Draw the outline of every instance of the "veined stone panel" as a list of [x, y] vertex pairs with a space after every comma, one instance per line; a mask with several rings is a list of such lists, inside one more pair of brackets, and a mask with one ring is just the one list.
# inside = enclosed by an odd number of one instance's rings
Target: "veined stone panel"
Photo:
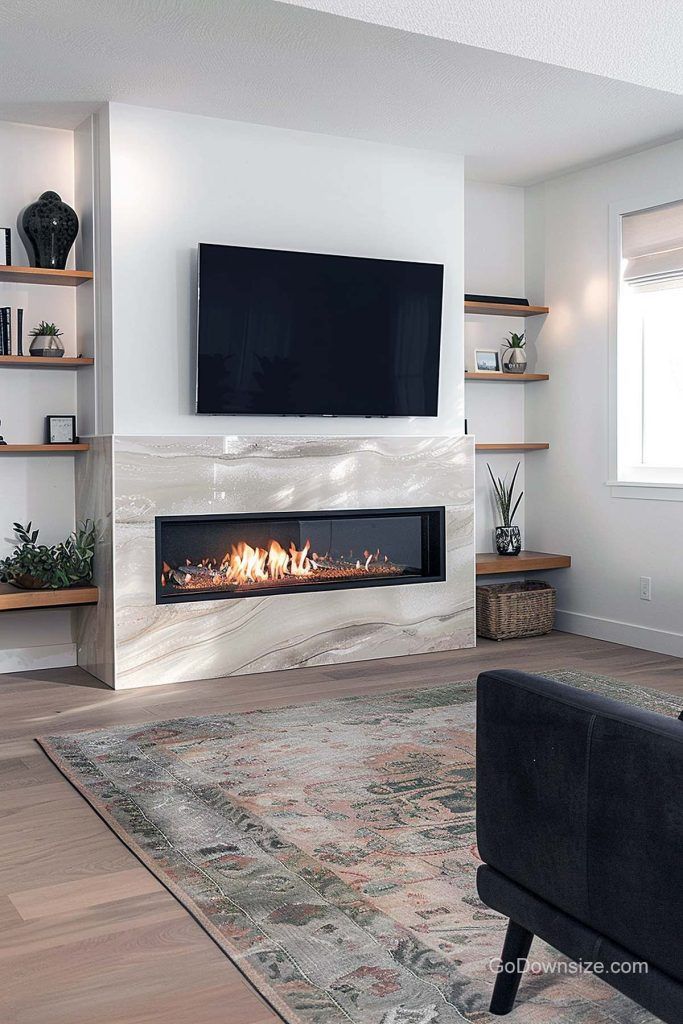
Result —
[[99, 589], [99, 599], [96, 605], [84, 606], [76, 610], [78, 665], [113, 687], [115, 683], [114, 617], [113, 598], [113, 496], [112, 473], [112, 438], [108, 436], [88, 437], [90, 450], [76, 459], [76, 518], [79, 522], [91, 517], [95, 521], [97, 532], [94, 560], [94, 581]]
[[[280, 437], [114, 438], [114, 603], [117, 689], [211, 677], [362, 660], [468, 647], [475, 644], [474, 601], [473, 485], [474, 457], [472, 438], [329, 438]], [[414, 585], [285, 594], [165, 605], [156, 605], [155, 516], [412, 507], [432, 505], [446, 506], [446, 581]]]

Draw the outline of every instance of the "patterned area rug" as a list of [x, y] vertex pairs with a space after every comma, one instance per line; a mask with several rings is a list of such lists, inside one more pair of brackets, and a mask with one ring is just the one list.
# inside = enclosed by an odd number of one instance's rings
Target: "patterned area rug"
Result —
[[[41, 738], [39, 742], [58, 767], [137, 856], [184, 905], [284, 1020], [297, 1024], [449, 1024], [492, 1021], [487, 1009], [495, 976], [488, 963], [500, 954], [506, 921], [479, 902], [474, 884], [477, 865], [474, 807], [475, 683], [465, 682], [434, 689], [343, 699], [261, 712], [178, 719], [146, 725]], [[565, 977], [545, 972], [525, 976], [510, 1024], [647, 1024], [655, 1019], [591, 975]], [[676, 716], [679, 700], [595, 676], [560, 670], [549, 674], [556, 679]], [[532, 960], [562, 961], [537, 938], [532, 948]]]

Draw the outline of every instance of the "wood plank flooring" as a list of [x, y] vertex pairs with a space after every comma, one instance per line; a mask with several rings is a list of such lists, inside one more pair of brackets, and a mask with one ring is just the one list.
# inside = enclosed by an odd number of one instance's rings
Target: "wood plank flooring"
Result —
[[113, 692], [77, 668], [0, 676], [0, 1000], [0, 1024], [272, 1024], [278, 1020], [204, 932], [122, 844], [59, 773], [32, 740], [37, 735], [201, 713], [240, 711], [339, 696], [436, 685], [453, 680], [472, 678], [485, 668], [506, 667], [537, 671], [564, 667], [604, 674], [681, 695], [683, 707], [683, 660], [557, 632], [546, 637], [500, 644], [484, 641], [474, 650]]

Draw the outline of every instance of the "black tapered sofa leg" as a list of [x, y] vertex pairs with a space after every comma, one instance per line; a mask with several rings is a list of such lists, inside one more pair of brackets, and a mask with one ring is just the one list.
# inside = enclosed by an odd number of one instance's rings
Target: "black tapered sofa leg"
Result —
[[528, 955], [533, 938], [533, 933], [510, 919], [507, 930], [502, 952], [500, 969], [495, 984], [490, 1007], [490, 1012], [497, 1015], [504, 1015], [510, 1012], [513, 1008], [523, 971], [525, 961]]

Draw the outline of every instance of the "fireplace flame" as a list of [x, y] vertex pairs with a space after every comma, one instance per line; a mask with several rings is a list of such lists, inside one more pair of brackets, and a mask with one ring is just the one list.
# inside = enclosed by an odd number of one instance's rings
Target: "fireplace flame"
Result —
[[245, 543], [241, 543], [235, 547], [233, 546], [231, 553], [224, 560], [222, 568], [226, 570], [226, 577], [229, 582], [237, 582], [241, 583], [263, 581], [269, 577], [264, 568], [268, 552], [258, 547], [254, 548]]
[[291, 557], [289, 568], [289, 573], [294, 576], [300, 576], [309, 575], [313, 567], [307, 556], [310, 546], [310, 540], [307, 540], [305, 546], [301, 551], [297, 551], [293, 543], [290, 544], [289, 553]]
[[311, 542], [307, 540], [303, 548], [299, 551], [292, 542], [287, 552], [277, 541], [271, 541], [266, 549], [243, 542], [232, 546], [231, 550], [224, 558], [219, 571], [224, 575], [226, 582], [237, 584], [270, 580], [279, 580], [289, 575], [299, 577], [309, 575], [318, 565], [308, 557]]
[[269, 545], [267, 566], [270, 577], [275, 580], [284, 578], [288, 571], [289, 557], [287, 553], [277, 541], [272, 541]]
[[327, 553], [311, 552], [311, 542], [308, 538], [300, 550], [292, 540], [287, 550], [276, 540], [269, 541], [267, 547], [253, 546], [243, 541], [233, 544], [220, 563], [212, 558], [203, 558], [194, 563], [187, 559], [175, 569], [163, 562], [160, 582], [163, 588], [169, 583], [192, 590], [201, 590], [278, 582], [288, 578], [302, 581], [307, 578], [322, 582], [328, 579], [343, 579], [355, 575], [374, 574], [384, 575], [401, 574], [406, 567], [397, 566], [378, 549], [374, 551], [364, 550], [362, 559], [356, 558], [350, 551], [348, 558]]

